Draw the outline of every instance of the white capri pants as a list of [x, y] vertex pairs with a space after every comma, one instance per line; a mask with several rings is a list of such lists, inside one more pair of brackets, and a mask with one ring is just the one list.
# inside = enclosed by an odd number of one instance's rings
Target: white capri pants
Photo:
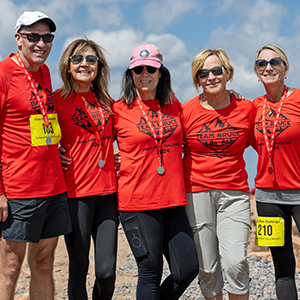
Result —
[[199, 262], [199, 282], [202, 294], [207, 298], [212, 298], [219, 294], [223, 287], [229, 292], [236, 295], [241, 295], [246, 294], [249, 290], [249, 267], [247, 259], [247, 248], [251, 218], [249, 194], [241, 191], [225, 190], [211, 190], [207, 191], [194, 193], [187, 193], [188, 203], [186, 210], [187, 215], [194, 234], [194, 238], [197, 250]]

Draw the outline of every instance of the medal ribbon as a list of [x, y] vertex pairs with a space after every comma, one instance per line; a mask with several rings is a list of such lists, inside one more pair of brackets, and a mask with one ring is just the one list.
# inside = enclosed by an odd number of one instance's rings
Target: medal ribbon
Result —
[[84, 103], [86, 100], [82, 95], [81, 98], [82, 101], [78, 101], [80, 105], [86, 114], [92, 126], [92, 128], [97, 140], [98, 140], [100, 147], [100, 159], [102, 159], [102, 152], [103, 154], [102, 147], [102, 138], [104, 133], [105, 127], [105, 118], [103, 110], [100, 105], [95, 95], [95, 106], [98, 110], [100, 114], [101, 118], [101, 137], [100, 135], [97, 127], [94, 120], [92, 118], [88, 112]]
[[16, 55], [17, 59], [25, 74], [30, 84], [31, 89], [33, 92], [38, 102], [43, 118], [46, 127], [50, 126], [49, 125], [49, 122], [47, 114], [44, 103], [43, 102], [41, 99], [39, 94], [35, 85], [35, 81], [34, 80], [30, 75], [23, 62], [21, 59], [19, 52], [17, 52]]
[[154, 128], [152, 124], [149, 120], [148, 116], [146, 114], [141, 102], [138, 98], [136, 98], [137, 100], [138, 105], [153, 135], [153, 137], [154, 139], [159, 152], [159, 164], [161, 167], [162, 157], [162, 149], [163, 131], [162, 113], [161, 110], [159, 102], [158, 104], [159, 112], [158, 110], [159, 119], [159, 137], [156, 133]]
[[288, 89], [287, 86], [284, 86], [284, 90], [281, 99], [280, 99], [278, 111], [276, 115], [275, 120], [271, 134], [270, 142], [267, 135], [266, 126], [266, 122], [265, 117], [267, 101], [267, 95], [265, 95], [264, 100], [262, 116], [262, 126], [264, 138], [266, 146], [268, 153], [269, 160], [269, 164], [272, 169], [272, 158], [273, 148], [275, 140], [277, 125], [280, 115], [284, 101], [287, 96]]

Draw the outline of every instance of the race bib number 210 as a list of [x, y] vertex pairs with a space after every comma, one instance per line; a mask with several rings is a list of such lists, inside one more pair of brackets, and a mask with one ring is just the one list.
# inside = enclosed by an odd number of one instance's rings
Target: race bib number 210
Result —
[[256, 245], [261, 246], [277, 247], [284, 246], [285, 241], [284, 240], [284, 231], [285, 233], [284, 219], [281, 217], [264, 217], [258, 216], [257, 218], [256, 229], [256, 237], [255, 241]]

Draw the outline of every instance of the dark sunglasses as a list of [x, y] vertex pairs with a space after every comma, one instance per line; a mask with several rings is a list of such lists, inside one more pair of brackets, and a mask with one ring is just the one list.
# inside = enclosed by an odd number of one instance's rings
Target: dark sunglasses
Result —
[[210, 70], [205, 69], [201, 69], [197, 71], [197, 73], [199, 77], [199, 78], [204, 79], [204, 78], [208, 78], [210, 72], [212, 72], [213, 75], [216, 76], [222, 75], [223, 71], [223, 66], [219, 67], [215, 67]]
[[26, 37], [30, 42], [35, 42], [35, 43], [39, 42], [42, 37], [43, 42], [45, 43], [49, 43], [53, 41], [54, 37], [54, 35], [52, 34], [46, 34], [42, 35], [35, 33], [27, 33], [19, 32], [19, 33], [22, 37]]
[[134, 73], [138, 75], [142, 74], [142, 73], [144, 69], [145, 67], [147, 71], [150, 74], [154, 74], [157, 70], [157, 68], [150, 66], [138, 66], [134, 68], [133, 69]]
[[70, 61], [75, 65], [79, 64], [85, 59], [88, 64], [90, 65], [94, 65], [98, 62], [99, 58], [97, 56], [93, 55], [85, 55], [87, 56], [80, 54], [72, 54], [74, 55], [70, 56]]
[[275, 69], [277, 69], [281, 66], [282, 58], [280, 57], [277, 57], [273, 58], [269, 61], [263, 59], [259, 59], [255, 61], [256, 66], [259, 71], [262, 71], [266, 69], [268, 64], [270, 63], [271, 67]]

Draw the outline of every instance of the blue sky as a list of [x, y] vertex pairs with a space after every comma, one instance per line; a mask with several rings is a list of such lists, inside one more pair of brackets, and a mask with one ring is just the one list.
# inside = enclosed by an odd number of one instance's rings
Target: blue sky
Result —
[[[114, 99], [118, 99], [120, 95], [121, 76], [128, 65], [132, 49], [145, 42], [156, 44], [161, 50], [164, 56], [164, 64], [171, 70], [173, 88], [177, 96], [182, 103], [197, 95], [191, 79], [191, 63], [196, 54], [200, 51], [209, 48], [224, 48], [230, 57], [235, 68], [235, 74], [233, 83], [228, 84], [228, 88], [233, 88], [251, 100], [265, 92], [253, 71], [253, 62], [256, 50], [261, 46], [271, 43], [276, 44], [283, 48], [287, 54], [291, 65], [291, 69], [286, 80], [287, 85], [293, 87], [300, 87], [300, 82], [298, 72], [300, 68], [300, 0], [292, 0], [175, 0], [154, 1], [136, 0], [38, 0], [0, 0], [0, 34], [1, 40], [0, 59], [4, 59], [9, 53], [17, 51], [14, 39], [14, 30], [16, 19], [25, 10], [39, 10], [45, 13], [55, 20], [57, 27], [57, 31], [52, 50], [47, 62], [51, 72], [54, 90], [60, 86], [60, 80], [58, 72], [58, 64], [62, 51], [71, 41], [84, 35], [95, 41], [106, 50], [106, 57], [111, 69], [110, 93]], [[257, 156], [252, 149], [248, 149], [245, 154], [250, 187], [254, 186]]]

